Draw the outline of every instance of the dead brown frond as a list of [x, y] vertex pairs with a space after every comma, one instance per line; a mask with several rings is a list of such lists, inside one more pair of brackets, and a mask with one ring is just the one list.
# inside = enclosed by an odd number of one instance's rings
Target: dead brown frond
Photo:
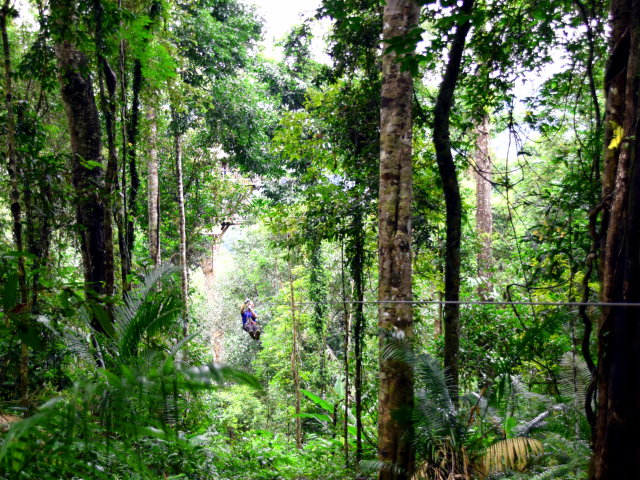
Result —
[[475, 469], [484, 477], [490, 474], [510, 470], [524, 471], [528, 466], [532, 456], [542, 453], [544, 449], [542, 443], [536, 439], [525, 437], [516, 437], [499, 441], [489, 447], [485, 453], [475, 462]]

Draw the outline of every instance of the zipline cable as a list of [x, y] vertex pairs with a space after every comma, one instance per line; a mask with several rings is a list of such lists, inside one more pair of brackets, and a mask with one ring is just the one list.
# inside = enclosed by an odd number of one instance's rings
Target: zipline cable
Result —
[[[321, 304], [417, 304], [442, 305], [446, 304], [469, 305], [515, 305], [538, 306], [582, 306], [605, 307], [640, 307], [640, 303], [624, 302], [561, 302], [539, 301], [483, 301], [461, 300], [455, 301], [449, 300], [380, 300], [364, 301], [348, 300], [346, 301], [301, 302], [295, 304], [299, 306], [305, 306]], [[289, 306], [289, 304], [276, 304], [283, 305]]]

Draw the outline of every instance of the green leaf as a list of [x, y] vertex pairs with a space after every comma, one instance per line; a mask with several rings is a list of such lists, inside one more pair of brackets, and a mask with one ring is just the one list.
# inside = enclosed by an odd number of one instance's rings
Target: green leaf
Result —
[[334, 405], [329, 402], [310, 392], [301, 388], [301, 392], [311, 400], [317, 405], [329, 412], [334, 412]]
[[505, 433], [507, 437], [511, 437], [514, 430], [517, 425], [517, 421], [514, 417], [510, 416], [506, 419], [504, 426]]
[[27, 326], [23, 324], [18, 329], [18, 336], [22, 342], [23, 342], [33, 349], [38, 349], [42, 347], [42, 342], [38, 330], [35, 326], [31, 324]]
[[322, 423], [332, 423], [333, 419], [328, 415], [324, 414], [310, 413], [299, 413], [301, 414], [296, 414], [292, 415], [295, 417], [304, 418], [311, 418], [319, 421]]
[[18, 276], [16, 271], [8, 276], [7, 280], [4, 287], [2, 298], [4, 311], [6, 312], [12, 309], [16, 305], [18, 296]]
[[110, 317], [104, 307], [94, 302], [91, 306], [92, 315], [98, 322], [108, 336], [113, 336], [115, 333], [114, 327]]

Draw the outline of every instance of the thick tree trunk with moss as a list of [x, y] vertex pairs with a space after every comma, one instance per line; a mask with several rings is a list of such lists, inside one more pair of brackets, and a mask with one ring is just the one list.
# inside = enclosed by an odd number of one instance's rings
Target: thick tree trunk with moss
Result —
[[[640, 64], [640, 2], [636, 0], [614, 0], [611, 4], [611, 35], [609, 59], [605, 77], [606, 107], [605, 122], [605, 153], [603, 183], [604, 208], [602, 220], [601, 301], [606, 302], [640, 302], [640, 153]], [[604, 307], [599, 327], [598, 400], [594, 451], [591, 478], [599, 480], [640, 478], [640, 441], [637, 434], [640, 429], [640, 356], [640, 309], [629, 307]]]
[[[383, 72], [381, 100], [379, 202], [378, 212], [379, 216], [379, 291], [379, 327], [391, 335], [407, 337], [412, 336], [412, 277], [411, 237], [412, 177], [412, 114], [413, 80], [410, 72], [401, 70], [398, 55], [395, 51], [385, 51], [382, 58]], [[414, 468], [414, 455], [407, 432], [408, 426], [394, 418], [394, 411], [413, 407], [413, 380], [411, 369], [403, 362], [387, 359], [382, 355], [386, 342], [386, 335], [380, 335], [380, 357], [378, 421], [378, 460], [396, 465], [401, 469], [384, 468], [380, 472], [379, 479], [408, 479]], [[388, 41], [406, 36], [418, 23], [419, 7], [415, 1], [389, 0], [384, 7], [383, 18], [383, 40]], [[384, 303], [390, 300], [410, 303]]]
[[[20, 177], [20, 168], [16, 145], [16, 125], [14, 109], [12, 81], [13, 77], [11, 63], [11, 52], [8, 35], [8, 20], [14, 12], [8, 0], [6, 0], [0, 10], [0, 23], [3, 47], [4, 83], [4, 92], [6, 112], [6, 129], [7, 165], [10, 187], [10, 207], [12, 219], [12, 229], [16, 251], [23, 252], [22, 210], [19, 185]], [[22, 302], [27, 303], [27, 290], [24, 255], [19, 255], [17, 259], [17, 273]]]
[[[11, 63], [11, 52], [8, 35], [8, 18], [14, 13], [7, 0], [0, 9], [0, 27], [3, 45], [4, 85], [6, 116], [6, 135], [8, 163], [7, 163], [10, 185], [10, 208], [13, 222], [12, 227], [15, 246], [17, 252], [23, 252], [22, 212], [21, 210], [19, 181], [20, 173], [19, 159], [16, 147], [16, 125], [14, 111], [12, 82], [13, 78]], [[23, 407], [28, 407], [28, 347], [25, 342], [21, 342], [21, 347], [18, 377], [20, 401]], [[28, 300], [24, 255], [18, 253], [17, 264], [17, 271], [20, 299], [25, 308]], [[22, 318], [20, 322], [26, 325], [25, 315], [18, 315]]]
[[95, 30], [95, 38], [98, 68], [98, 78], [101, 112], [105, 122], [107, 137], [107, 146], [108, 156], [106, 172], [106, 186], [104, 199], [105, 213], [105, 246], [107, 258], [105, 293], [112, 296], [115, 292], [115, 263], [113, 237], [114, 206], [116, 199], [115, 194], [118, 190], [117, 183], [117, 156], [115, 144], [115, 99], [116, 81], [115, 76], [108, 63], [105, 56], [106, 49], [103, 31], [103, 20], [104, 8], [99, 0], [94, 0]]
[[[471, 25], [469, 18], [457, 26], [451, 46], [444, 76], [439, 91], [434, 111], [434, 126], [433, 139], [440, 176], [442, 182], [446, 208], [445, 290], [444, 295], [445, 301], [458, 301], [460, 288], [460, 257], [462, 204], [456, 170], [451, 150], [450, 131], [450, 114], [453, 103], [455, 90], [461, 66], [466, 37]], [[453, 399], [457, 402], [459, 367], [458, 362], [460, 329], [458, 304], [444, 304], [444, 365], [450, 380], [449, 387]], [[464, 0], [460, 11], [465, 16], [470, 14], [473, 6], [473, 0]]]
[[[55, 44], [54, 48], [58, 67], [58, 75], [69, 128], [71, 148], [73, 159], [72, 175], [75, 192], [76, 216], [84, 269], [85, 284], [88, 297], [101, 302], [104, 294], [107, 276], [107, 259], [105, 221], [103, 161], [101, 151], [101, 129], [91, 81], [88, 75], [89, 65], [86, 56], [78, 50], [74, 42], [78, 34], [72, 29], [76, 19], [75, 4], [66, 0], [56, 0], [51, 2], [51, 6]], [[92, 326], [102, 332], [102, 326], [95, 319]]]

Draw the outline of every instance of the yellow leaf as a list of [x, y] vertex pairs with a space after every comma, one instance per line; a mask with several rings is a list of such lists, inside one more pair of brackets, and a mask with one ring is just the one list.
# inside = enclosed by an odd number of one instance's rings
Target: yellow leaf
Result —
[[613, 137], [607, 149], [615, 149], [619, 147], [622, 141], [624, 132], [623, 127], [612, 121], [611, 124], [613, 131]]

